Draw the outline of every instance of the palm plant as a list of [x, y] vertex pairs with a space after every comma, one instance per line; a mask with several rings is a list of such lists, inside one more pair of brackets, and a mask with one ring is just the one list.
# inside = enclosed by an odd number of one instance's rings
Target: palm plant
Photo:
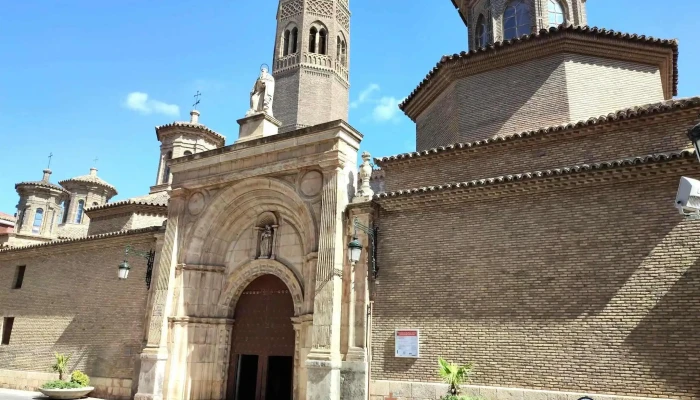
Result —
[[443, 381], [449, 385], [449, 394], [454, 395], [459, 395], [459, 386], [468, 380], [473, 367], [472, 363], [460, 366], [456, 364], [449, 363], [442, 358], [439, 358], [439, 374]]
[[55, 354], [56, 363], [52, 367], [53, 372], [58, 372], [59, 376], [59, 380], [63, 380], [63, 376], [68, 370], [68, 363], [71, 355], [67, 355], [56, 353]]

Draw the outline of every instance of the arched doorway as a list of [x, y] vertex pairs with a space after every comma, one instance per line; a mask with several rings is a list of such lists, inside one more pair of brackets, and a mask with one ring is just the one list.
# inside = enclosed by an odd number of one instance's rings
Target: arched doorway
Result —
[[288, 288], [282, 280], [273, 275], [264, 275], [255, 279], [245, 288], [237, 302], [234, 313], [235, 320], [232, 334], [227, 396], [227, 400], [291, 400], [293, 391], [293, 362], [295, 342], [295, 334], [291, 319], [294, 315], [294, 303]]

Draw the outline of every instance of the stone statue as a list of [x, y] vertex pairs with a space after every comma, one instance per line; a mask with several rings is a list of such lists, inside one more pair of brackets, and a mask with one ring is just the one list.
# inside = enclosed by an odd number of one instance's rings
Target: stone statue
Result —
[[259, 259], [267, 259], [271, 258], [272, 253], [273, 241], [273, 232], [271, 226], [266, 225], [261, 235], [260, 242], [260, 252]]
[[370, 163], [371, 157], [370, 153], [365, 151], [362, 155], [363, 163], [359, 169], [359, 177], [361, 180], [361, 184], [360, 188], [353, 199], [353, 202], [360, 202], [367, 201], [371, 200], [374, 193], [370, 185], [370, 180], [372, 175], [373, 169]]
[[267, 67], [263, 66], [261, 72], [250, 93], [251, 99], [250, 104], [250, 108], [246, 114], [248, 116], [262, 112], [268, 114], [269, 116], [273, 116], [272, 106], [274, 97], [275, 80], [273, 76], [268, 73]]

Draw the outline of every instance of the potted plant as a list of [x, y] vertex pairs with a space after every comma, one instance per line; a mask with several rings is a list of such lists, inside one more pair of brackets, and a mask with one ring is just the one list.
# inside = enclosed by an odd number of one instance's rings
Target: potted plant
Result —
[[443, 400], [466, 400], [468, 397], [459, 396], [460, 392], [460, 385], [467, 382], [470, 374], [473, 368], [473, 364], [462, 365], [462, 366], [445, 361], [442, 357], [438, 359], [439, 366], [439, 374], [443, 381], [448, 384], [448, 394], [440, 399]]
[[47, 382], [38, 390], [51, 399], [61, 399], [66, 400], [79, 399], [85, 396], [95, 389], [89, 385], [89, 377], [82, 372], [77, 370], [72, 373], [69, 381], [64, 381], [64, 375], [68, 370], [68, 362], [71, 356], [55, 353], [56, 361], [51, 370], [59, 373], [59, 379]]

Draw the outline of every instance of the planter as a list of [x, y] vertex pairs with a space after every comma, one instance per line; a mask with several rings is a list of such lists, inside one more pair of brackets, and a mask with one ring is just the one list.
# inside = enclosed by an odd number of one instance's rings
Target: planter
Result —
[[95, 389], [89, 386], [87, 387], [72, 389], [47, 389], [39, 388], [38, 390], [46, 396], [47, 396], [51, 399], [57, 399], [68, 400], [79, 399], [84, 397]]

